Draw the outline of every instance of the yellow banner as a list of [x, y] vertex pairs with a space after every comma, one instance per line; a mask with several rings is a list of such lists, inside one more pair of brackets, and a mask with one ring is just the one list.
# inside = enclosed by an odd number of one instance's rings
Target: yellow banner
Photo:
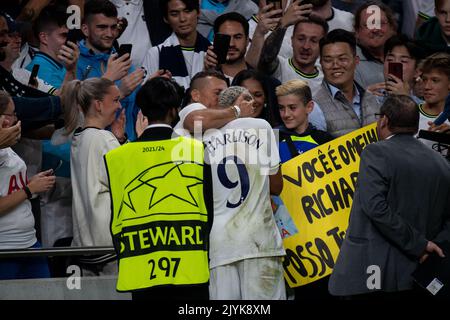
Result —
[[283, 264], [285, 277], [291, 288], [308, 284], [329, 275], [333, 268], [348, 225], [349, 215], [359, 168], [360, 155], [363, 149], [369, 144], [378, 141], [375, 123], [317, 147], [286, 162], [282, 166], [284, 185], [281, 196], [282, 202], [278, 198], [273, 203], [278, 210], [275, 215], [277, 223], [283, 238], [286, 254]]

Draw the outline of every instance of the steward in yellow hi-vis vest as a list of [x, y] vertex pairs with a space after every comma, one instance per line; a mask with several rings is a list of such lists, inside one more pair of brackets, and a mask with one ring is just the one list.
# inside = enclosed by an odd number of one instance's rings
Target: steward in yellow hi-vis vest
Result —
[[[171, 140], [137, 142], [128, 144], [109, 152], [105, 156], [109, 178], [113, 212], [111, 229], [119, 260], [119, 276], [117, 286], [117, 291], [128, 291], [162, 285], [177, 285], [196, 284], [208, 282], [209, 277], [207, 244], [208, 216], [203, 197], [203, 143], [189, 138], [179, 137]], [[186, 154], [172, 159], [175, 148], [185, 150]], [[192, 156], [196, 154], [197, 162]]]
[[[111, 230], [119, 261], [119, 272], [117, 286], [118, 291], [150, 290], [153, 295], [160, 296], [157, 290], [187, 288], [201, 284], [205, 284], [207, 300], [207, 287], [209, 279], [208, 251], [209, 233], [212, 221], [209, 209], [212, 205], [212, 196], [208, 204], [205, 203], [205, 178], [210, 179], [210, 171], [205, 175], [205, 168], [211, 169], [204, 162], [204, 145], [199, 141], [174, 134], [172, 128], [163, 122], [158, 121], [148, 127], [136, 142], [131, 142], [109, 152], [104, 156], [109, 178], [112, 208]], [[174, 86], [173, 82], [162, 78], [155, 78], [141, 88], [146, 91], [137, 95], [147, 101], [150, 94], [157, 95], [162, 94], [168, 85]], [[212, 188], [209, 181], [207, 187]], [[157, 84], [164, 85], [161, 89]]]

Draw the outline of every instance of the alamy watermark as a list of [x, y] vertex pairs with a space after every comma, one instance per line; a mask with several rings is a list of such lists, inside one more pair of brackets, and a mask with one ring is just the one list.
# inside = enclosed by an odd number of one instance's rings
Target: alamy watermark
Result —
[[71, 5], [67, 7], [66, 12], [66, 13], [70, 15], [67, 20], [66, 25], [69, 30], [76, 29], [80, 29], [81, 27], [81, 10], [79, 6], [75, 5]]
[[67, 267], [66, 273], [71, 275], [67, 278], [66, 283], [66, 287], [70, 290], [81, 290], [81, 270], [79, 266], [75, 265], [71, 265]]
[[372, 30], [377, 29], [381, 29], [381, 24], [382, 26], [381, 19], [381, 8], [377, 5], [371, 5], [366, 9], [366, 13], [369, 15], [366, 24], [367, 29]]
[[366, 285], [369, 290], [380, 290], [381, 288], [381, 270], [379, 266], [377, 265], [371, 265], [367, 267], [366, 272], [369, 276], [366, 281]]

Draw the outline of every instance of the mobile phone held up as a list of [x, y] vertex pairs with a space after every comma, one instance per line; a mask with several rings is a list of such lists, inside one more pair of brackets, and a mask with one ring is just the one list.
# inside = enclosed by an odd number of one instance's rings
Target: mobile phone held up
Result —
[[132, 45], [133, 44], [121, 44], [118, 51], [118, 56], [119, 58], [125, 54], [126, 53], [128, 53], [131, 57]]
[[67, 47], [69, 41], [75, 44], [77, 44], [78, 37], [77, 36], [77, 30], [73, 29], [72, 30], [68, 30], [70, 31], [68, 32], [65, 44]]
[[37, 73], [38, 75], [40, 65], [39, 64], [35, 64], [32, 69], [28, 83], [29, 86], [36, 86], [37, 84]]
[[403, 81], [403, 67], [402, 63], [398, 62], [389, 62], [388, 65], [388, 74], [391, 74], [400, 79]]
[[231, 40], [231, 36], [229, 35], [217, 33], [216, 35], [215, 33], [213, 45], [214, 49], [213, 50], [217, 57], [218, 64], [222, 64], [226, 62], [227, 55], [230, 45]]

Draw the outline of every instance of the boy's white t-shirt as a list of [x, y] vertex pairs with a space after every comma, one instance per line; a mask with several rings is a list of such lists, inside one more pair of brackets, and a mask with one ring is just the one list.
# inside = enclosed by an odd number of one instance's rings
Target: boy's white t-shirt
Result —
[[[419, 130], [428, 130], [429, 126], [428, 122], [431, 121], [431, 122], [435, 121], [440, 114], [436, 116], [426, 113], [423, 109], [423, 104], [419, 104], [419, 116], [420, 114], [419, 121]], [[432, 148], [434, 144], [436, 144], [437, 143], [430, 140], [423, 139], [419, 139], [420, 141], [431, 148]], [[443, 123], [450, 125], [450, 121], [447, 120]]]

